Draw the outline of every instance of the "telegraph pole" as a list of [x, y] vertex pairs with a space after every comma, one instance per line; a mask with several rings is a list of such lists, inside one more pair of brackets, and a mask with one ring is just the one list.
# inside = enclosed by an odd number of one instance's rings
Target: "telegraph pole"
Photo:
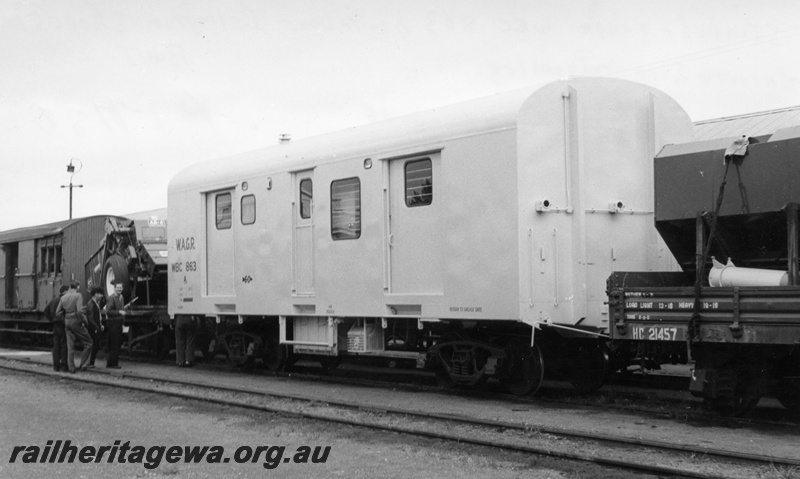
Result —
[[[73, 213], [73, 188], [82, 188], [84, 185], [73, 185], [73, 176], [79, 172], [82, 168], [82, 163], [79, 159], [75, 158], [71, 158], [70, 162], [67, 166], [67, 172], [71, 173], [69, 185], [61, 185], [61, 188], [69, 188], [69, 219], [72, 219]], [[75, 170], [75, 166], [72, 164], [73, 160], [77, 161], [81, 164], [77, 171]]]

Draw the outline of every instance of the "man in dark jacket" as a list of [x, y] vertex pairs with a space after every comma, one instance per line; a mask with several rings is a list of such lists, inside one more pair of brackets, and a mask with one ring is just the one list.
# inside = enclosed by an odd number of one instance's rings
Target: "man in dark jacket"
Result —
[[86, 307], [86, 314], [88, 322], [88, 331], [93, 341], [93, 345], [89, 361], [87, 367], [94, 367], [97, 354], [100, 348], [102, 335], [101, 306], [101, 302], [104, 296], [103, 288], [96, 287], [91, 289], [90, 293], [91, 297]]
[[108, 335], [108, 354], [106, 368], [120, 369], [119, 362], [119, 355], [123, 338], [123, 331], [124, 315], [126, 314], [123, 293], [123, 285], [121, 282], [115, 283], [115, 292], [108, 296], [106, 307]]
[[68, 371], [67, 360], [67, 341], [64, 317], [56, 314], [57, 308], [61, 298], [69, 288], [66, 286], [61, 286], [59, 296], [51, 300], [46, 307], [44, 311], [46, 317], [51, 323], [53, 327], [53, 346], [52, 351], [53, 367], [56, 372], [63, 371]]

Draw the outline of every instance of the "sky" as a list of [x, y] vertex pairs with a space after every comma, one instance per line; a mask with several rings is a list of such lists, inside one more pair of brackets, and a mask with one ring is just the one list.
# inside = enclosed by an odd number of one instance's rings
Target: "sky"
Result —
[[[69, 190], [61, 185], [83, 185], [73, 189], [73, 216], [124, 214], [167, 207], [167, 184], [175, 174], [194, 163], [277, 144], [281, 133], [299, 139], [410, 113], [575, 76], [607, 76], [636, 81], [660, 89], [678, 101], [694, 121], [800, 105], [800, 65], [796, 60], [800, 46], [800, 1], [751, 1], [427, 0], [0, 0], [0, 231], [69, 219]], [[77, 172], [66, 172], [71, 162]]]

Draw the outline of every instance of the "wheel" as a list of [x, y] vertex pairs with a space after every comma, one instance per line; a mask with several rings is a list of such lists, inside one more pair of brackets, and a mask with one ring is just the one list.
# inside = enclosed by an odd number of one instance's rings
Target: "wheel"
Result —
[[339, 365], [341, 361], [341, 356], [337, 355], [338, 356], [318, 356], [317, 359], [321, 366], [325, 370], [331, 370], [336, 369]]
[[[436, 355], [438, 363], [434, 371], [439, 385], [444, 388], [452, 388], [458, 386], [470, 388], [481, 388], [488, 380], [488, 376], [484, 370], [488, 356], [485, 351], [478, 348], [451, 345], [446, 343], [441, 346]], [[450, 371], [460, 371], [466, 374], [457, 380], [452, 377]]]
[[[436, 361], [434, 372], [439, 386], [443, 388], [450, 389], [458, 386], [458, 382], [452, 378], [444, 364], [452, 358], [452, 347], [445, 344], [448, 342], [458, 340], [458, 336], [453, 333], [446, 333], [436, 341], [437, 345], [442, 345], [441, 347], [435, 355]], [[449, 354], [444, 350], [446, 349], [451, 352]]]
[[244, 334], [238, 333], [230, 333], [226, 339], [225, 344], [228, 354], [228, 360], [231, 365], [235, 367], [240, 367], [252, 364], [254, 357], [252, 354], [248, 354], [254, 346], [252, 338]]
[[778, 388], [775, 392], [775, 396], [784, 407], [796, 414], [800, 414], [800, 357], [794, 357], [790, 356], [780, 363], [778, 372], [779, 380]]
[[266, 368], [271, 371], [282, 371], [286, 367], [288, 356], [288, 350], [287, 346], [279, 344], [279, 339], [273, 335], [268, 335], [264, 340], [264, 348], [263, 361]]
[[438, 385], [443, 388], [449, 389], [457, 387], [458, 383], [451, 377], [446, 369], [442, 366], [438, 365], [434, 371], [437, 381]]
[[218, 352], [218, 342], [216, 337], [210, 337], [206, 336], [198, 343], [203, 357], [206, 360], [211, 360], [215, 358]]
[[792, 385], [788, 384], [783, 385], [776, 393], [776, 396], [779, 402], [787, 409], [796, 414], [800, 414], [800, 384], [797, 384], [798, 379], [792, 379], [796, 383]]
[[205, 360], [211, 360], [217, 356], [219, 343], [215, 335], [210, 331], [201, 327], [196, 334], [196, 345]]
[[536, 393], [543, 382], [544, 374], [544, 363], [541, 351], [537, 344], [532, 347], [524, 347], [512, 349], [514, 362], [509, 377], [502, 380], [502, 382], [511, 393], [517, 396], [523, 396]]
[[156, 351], [155, 351], [157, 358], [163, 360], [168, 358], [173, 347], [174, 337], [171, 337], [168, 330], [161, 330], [156, 336]]
[[601, 387], [606, 377], [609, 366], [609, 352], [605, 344], [598, 342], [593, 342], [582, 344], [577, 348], [566, 369], [565, 375], [578, 393], [585, 393], [597, 390]]
[[760, 399], [760, 395], [756, 397], [749, 395], [737, 395], [733, 398], [717, 400], [706, 400], [706, 403], [718, 410], [720, 414], [731, 417], [744, 417], [751, 413], [757, 406]]
[[113, 255], [106, 260], [104, 267], [104, 284], [107, 297], [115, 292], [115, 282], [122, 282], [123, 286], [123, 297], [130, 302], [131, 296], [131, 282], [127, 263], [123, 257], [119, 255]]
[[298, 362], [300, 358], [300, 354], [295, 354], [292, 346], [286, 346], [287, 356], [285, 364], [285, 368], [287, 368], [294, 365]]
[[195, 340], [197, 348], [201, 351], [202, 355], [205, 360], [213, 360], [219, 352], [220, 347], [220, 343], [217, 338], [216, 331], [216, 324], [213, 319], [203, 318], [201, 316], [198, 327]]
[[750, 369], [739, 368], [734, 372], [736, 375], [736, 383], [732, 398], [710, 399], [706, 402], [719, 411], [723, 415], [734, 417], [740, 417], [745, 416], [752, 412], [756, 407], [761, 397], [760, 379], [763, 377], [755, 371]]

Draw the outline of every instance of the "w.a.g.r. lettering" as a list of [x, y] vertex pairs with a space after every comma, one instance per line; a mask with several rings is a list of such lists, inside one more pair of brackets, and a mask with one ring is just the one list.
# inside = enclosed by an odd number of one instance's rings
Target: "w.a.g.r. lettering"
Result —
[[186, 237], [184, 238], [180, 238], [176, 239], [176, 248], [178, 251], [189, 250], [195, 250], [195, 241], [194, 237]]

